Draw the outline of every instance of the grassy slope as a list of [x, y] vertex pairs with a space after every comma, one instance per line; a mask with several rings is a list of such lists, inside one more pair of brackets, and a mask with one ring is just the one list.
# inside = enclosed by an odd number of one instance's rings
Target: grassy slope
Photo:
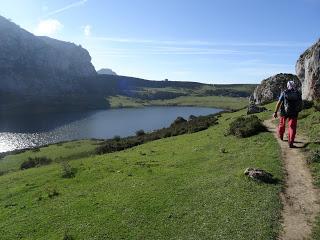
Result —
[[[312, 108], [311, 109], [305, 110], [300, 114], [300, 118], [298, 122], [298, 131], [303, 134], [304, 134], [309, 137], [310, 142], [306, 149], [306, 156], [311, 155], [311, 152], [316, 150], [320, 150], [320, 112], [315, 111], [315, 110], [316, 109]], [[315, 181], [316, 186], [320, 187], [320, 162], [314, 162], [309, 165], [312, 171]], [[314, 229], [314, 239], [320, 239], [320, 215], [317, 219], [317, 221], [316, 225]]]
[[226, 109], [239, 109], [243, 108], [248, 105], [248, 99], [244, 98], [229, 97], [219, 96], [184, 96], [172, 99], [164, 100], [157, 100], [145, 101], [138, 99], [131, 98], [122, 96], [114, 96], [109, 98], [108, 99], [110, 104], [112, 108], [125, 107], [132, 107], [155, 106], [193, 106], [210, 107]]
[[99, 141], [91, 140], [84, 140], [80, 141], [74, 141], [63, 143], [56, 144], [41, 148], [39, 152], [36, 148], [34, 151], [27, 151], [20, 154], [13, 155], [9, 155], [0, 160], [0, 171], [4, 173], [7, 172], [19, 170], [21, 163], [25, 161], [30, 157], [38, 157], [47, 156], [51, 158], [56, 162], [60, 162], [66, 159], [68, 160], [77, 159], [90, 156], [94, 154], [95, 150]]
[[157, 100], [144, 100], [137, 98], [122, 96], [121, 95], [108, 97], [109, 104], [112, 108], [127, 107], [136, 107], [151, 106], [155, 105], [160, 106], [170, 106], [174, 105], [185, 106], [191, 106], [212, 107], [226, 109], [239, 109], [243, 108], [248, 105], [248, 99], [245, 97], [215, 96], [208, 96], [207, 91], [221, 90], [221, 94], [230, 90], [237, 92], [244, 92], [248, 94], [252, 93], [256, 85], [252, 84], [232, 84], [230, 85], [205, 85], [199, 88], [192, 89], [190, 88], [175, 88], [171, 87], [157, 88], [141, 88], [136, 92], [147, 94], [153, 94], [161, 92], [174, 93], [182, 93], [187, 95], [171, 99]]
[[[278, 146], [271, 133], [264, 133], [245, 139], [238, 139], [231, 136], [225, 137], [224, 133], [228, 122], [245, 112], [225, 114], [220, 120], [220, 124], [202, 132], [159, 140], [120, 152], [99, 156], [92, 156], [71, 160], [70, 164], [77, 169], [76, 177], [71, 179], [61, 179], [61, 166], [58, 164], [6, 174], [0, 177], [0, 233], [3, 239], [62, 239], [66, 230], [76, 239], [246, 239], [252, 235], [256, 239], [273, 239], [277, 235], [280, 206], [278, 194], [282, 186], [261, 184], [249, 180], [242, 175], [245, 168], [251, 166], [261, 167], [273, 173], [277, 178], [283, 179]], [[61, 151], [82, 151], [81, 144], [68, 149], [63, 146], [51, 146], [38, 152], [52, 158], [61, 158]], [[58, 196], [49, 199], [48, 194], [54, 189], [59, 192]], [[11, 160], [21, 159], [23, 155], [15, 155]], [[220, 148], [225, 148], [228, 153], [221, 153]]]

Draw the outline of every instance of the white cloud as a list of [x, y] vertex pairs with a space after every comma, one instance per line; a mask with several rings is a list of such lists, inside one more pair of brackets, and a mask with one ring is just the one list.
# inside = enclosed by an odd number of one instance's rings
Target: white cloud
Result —
[[91, 34], [91, 29], [92, 29], [91, 25], [87, 25], [83, 27], [84, 31], [84, 35], [86, 36], [90, 36]]
[[37, 35], [52, 36], [54, 35], [62, 29], [63, 27], [62, 23], [55, 19], [47, 19], [45, 20], [41, 20], [38, 24], [35, 30], [34, 29], [34, 34]]
[[70, 9], [76, 7], [80, 6], [86, 3], [89, 0], [81, 0], [65, 6], [56, 10], [52, 11], [45, 15], [47, 17], [52, 16], [65, 11]]

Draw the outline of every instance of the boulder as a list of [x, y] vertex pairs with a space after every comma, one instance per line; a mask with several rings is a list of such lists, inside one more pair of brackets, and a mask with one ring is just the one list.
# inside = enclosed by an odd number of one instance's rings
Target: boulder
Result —
[[272, 174], [267, 172], [267, 171], [261, 169], [253, 168], [247, 168], [244, 173], [245, 175], [254, 180], [257, 181], [268, 183], [271, 183], [275, 181]]
[[282, 73], [275, 75], [263, 80], [259, 86], [257, 86], [253, 94], [253, 98], [254, 98], [256, 104], [263, 104], [271, 102], [277, 100], [280, 95], [282, 91], [286, 89], [287, 82], [291, 80], [295, 82], [299, 89], [301, 88], [301, 84], [297, 76], [292, 74], [289, 74]]
[[320, 100], [320, 39], [316, 43], [309, 48], [301, 55], [297, 61], [296, 66], [296, 73], [301, 82], [302, 86], [302, 98], [306, 100]]
[[248, 107], [247, 111], [247, 115], [252, 114], [263, 112], [268, 111], [265, 107], [261, 106], [257, 106], [255, 103], [251, 103]]

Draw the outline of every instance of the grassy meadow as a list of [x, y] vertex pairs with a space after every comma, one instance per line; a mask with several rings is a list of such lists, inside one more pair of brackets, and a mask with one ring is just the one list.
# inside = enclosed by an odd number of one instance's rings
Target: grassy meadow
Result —
[[112, 108], [133, 107], [156, 106], [191, 106], [208, 107], [226, 109], [232, 110], [235, 109], [240, 109], [246, 107], [248, 104], [248, 99], [246, 98], [237, 97], [215, 96], [183, 96], [172, 99], [156, 100], [144, 100], [122, 96], [113, 96], [108, 98], [109, 103]]
[[154, 106], [192, 106], [209, 107], [233, 110], [242, 109], [248, 105], [248, 98], [256, 86], [255, 84], [231, 84], [229, 85], [205, 85], [201, 87], [192, 89], [190, 88], [176, 88], [172, 87], [156, 88], [141, 88], [135, 91], [128, 96], [118, 95], [108, 97], [107, 99], [111, 108], [135, 107]]
[[[11, 171], [0, 176], [0, 233], [3, 239], [170, 239], [246, 239], [252, 235], [256, 239], [275, 239], [279, 229], [279, 217], [281, 206], [278, 195], [283, 184], [267, 184], [254, 182], [243, 175], [243, 171], [248, 167], [259, 167], [271, 172], [277, 179], [282, 180], [283, 176], [278, 145], [271, 133], [266, 132], [247, 138], [240, 138], [225, 135], [230, 122], [237, 117], [246, 113], [242, 111], [224, 114], [219, 119], [219, 124], [200, 132], [162, 139], [122, 151], [103, 155], [93, 154], [97, 142], [81, 141], [52, 145], [38, 150], [7, 156], [0, 160], [0, 169]], [[26, 170], [19, 170], [19, 165], [29, 157], [44, 156], [53, 160], [53, 164]], [[62, 178], [65, 168], [67, 163], [76, 175], [70, 178]], [[259, 116], [264, 118], [271, 113], [264, 113]]]

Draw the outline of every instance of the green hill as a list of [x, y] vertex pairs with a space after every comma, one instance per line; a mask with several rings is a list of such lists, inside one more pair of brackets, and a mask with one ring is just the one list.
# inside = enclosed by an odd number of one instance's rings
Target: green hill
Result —
[[[165, 239], [246, 239], [254, 234], [256, 239], [274, 239], [278, 234], [280, 206], [278, 194], [283, 185], [258, 183], [248, 179], [242, 173], [248, 167], [259, 167], [271, 172], [278, 180], [283, 178], [278, 146], [271, 133], [266, 132], [247, 138], [240, 138], [225, 135], [230, 122], [237, 117], [245, 114], [245, 110], [233, 113], [226, 113], [221, 116], [218, 124], [204, 131], [154, 141], [123, 151], [102, 155], [96, 155], [94, 150], [99, 142], [79, 141], [48, 146], [40, 149], [4, 157], [0, 162], [0, 168], [3, 174], [0, 178], [0, 233], [3, 239]], [[48, 157], [54, 161], [48, 165], [19, 171], [20, 164], [28, 159], [28, 157]], [[62, 175], [71, 172], [76, 176], [63, 179]], [[270, 114], [265, 113], [258, 116], [264, 118]]]

